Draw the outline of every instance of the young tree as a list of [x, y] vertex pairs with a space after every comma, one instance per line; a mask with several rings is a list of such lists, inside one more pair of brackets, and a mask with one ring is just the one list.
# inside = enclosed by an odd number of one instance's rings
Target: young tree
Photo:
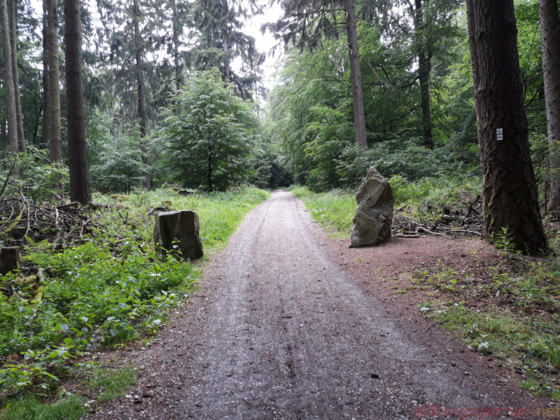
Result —
[[506, 228], [518, 250], [531, 254], [541, 254], [548, 251], [548, 246], [539, 209], [536, 182], [530, 154], [527, 123], [524, 107], [520, 77], [519, 57], [517, 46], [517, 33], [513, 0], [470, 0], [469, 9], [474, 20], [474, 34], [472, 38], [476, 52], [471, 58], [473, 67], [478, 75], [478, 88], [475, 94], [478, 116], [478, 132], [483, 183], [483, 206], [486, 236], [502, 234]]
[[539, 9], [542, 46], [542, 60], [545, 95], [550, 156], [550, 166], [553, 178], [550, 184], [550, 211], [556, 218], [560, 218], [560, 181], [559, 177], [560, 165], [560, 21], [558, 4], [557, 0], [539, 0]]
[[71, 190], [71, 200], [86, 204], [91, 201], [91, 192], [90, 188], [86, 138], [85, 137], [85, 124], [82, 71], [82, 46], [80, 0], [65, 0], [64, 5], [65, 30], [64, 39], [65, 43], [66, 73], [67, 112], [70, 184]]
[[[190, 187], [201, 188], [211, 191], [225, 188], [252, 172], [243, 161], [250, 155], [251, 139], [257, 124], [248, 104], [236, 95], [231, 84], [224, 85], [217, 70], [198, 72], [187, 82], [171, 102], [171, 107], [165, 111], [166, 118], [162, 132], [162, 150], [171, 174], [178, 181]], [[177, 115], [176, 108], [181, 108], [181, 113]]]
[[8, 132], [8, 149], [13, 153], [18, 153], [17, 113], [13, 74], [11, 46], [10, 37], [10, 22], [8, 14], [8, 9], [7, 0], [0, 0], [0, 36], [2, 45], [4, 62], [4, 82], [6, 93], [6, 97]]

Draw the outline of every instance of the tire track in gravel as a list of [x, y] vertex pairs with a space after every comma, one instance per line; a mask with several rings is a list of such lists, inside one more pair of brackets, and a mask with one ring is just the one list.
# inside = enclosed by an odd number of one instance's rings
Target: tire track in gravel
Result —
[[173, 391], [169, 399], [175, 408], [162, 411], [149, 406], [145, 411], [123, 415], [117, 418], [275, 419], [413, 419], [417, 408], [426, 404], [451, 407], [505, 407], [534, 406], [536, 400], [520, 392], [514, 392], [502, 386], [497, 377], [490, 377], [475, 366], [468, 373], [445, 362], [443, 357], [402, 327], [380, 297], [365, 294], [354, 279], [330, 259], [311, 231], [316, 228], [301, 202], [289, 192], [273, 192], [271, 198], [251, 212], [231, 239], [229, 247], [220, 258], [219, 269], [209, 270], [203, 292], [208, 295], [199, 324], [191, 333], [189, 323], [183, 323], [173, 337], [178, 346], [197, 349], [185, 366], [154, 365], [143, 374], [148, 379], [163, 369], [171, 369], [182, 378], [183, 386]]

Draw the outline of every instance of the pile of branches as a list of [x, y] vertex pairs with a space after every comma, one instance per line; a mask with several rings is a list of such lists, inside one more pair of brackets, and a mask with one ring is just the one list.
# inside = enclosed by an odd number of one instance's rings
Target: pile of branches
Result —
[[28, 201], [21, 192], [19, 195], [6, 198], [0, 200], [0, 234], [6, 245], [17, 246], [22, 245], [25, 240], [35, 242], [45, 240], [58, 245], [63, 246], [79, 241], [91, 226], [91, 220], [88, 216], [89, 208], [80, 206], [78, 202], [60, 205], [41, 205]]
[[[452, 236], [457, 235], [482, 237], [484, 222], [482, 214], [482, 202], [479, 195], [475, 200], [469, 203], [467, 207], [451, 214], [451, 209], [447, 206], [443, 206], [442, 213], [432, 226], [415, 221], [408, 217], [396, 215], [407, 207], [405, 206], [397, 210], [393, 220], [392, 231], [393, 237], [417, 238], [421, 236]], [[429, 206], [427, 210], [432, 210]]]

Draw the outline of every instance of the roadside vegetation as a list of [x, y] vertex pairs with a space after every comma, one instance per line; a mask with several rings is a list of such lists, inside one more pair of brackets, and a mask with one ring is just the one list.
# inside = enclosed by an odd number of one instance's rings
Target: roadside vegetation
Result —
[[[524, 257], [514, 252], [508, 232], [506, 231], [490, 239], [496, 249], [496, 258], [488, 260], [472, 252], [459, 260], [435, 257], [413, 272], [412, 277], [397, 277], [386, 283], [394, 289], [397, 296], [407, 293], [417, 293], [419, 310], [443, 328], [450, 330], [464, 341], [471, 349], [487, 356], [520, 375], [521, 386], [536, 395], [547, 396], [560, 400], [560, 258], [556, 256], [541, 258]], [[426, 178], [413, 182], [409, 182], [397, 175], [390, 180], [395, 197], [395, 210], [402, 209], [398, 214], [431, 225], [441, 218], [443, 206], [448, 206], [452, 212], [461, 208], [480, 194], [480, 183], [466, 179], [442, 179]], [[355, 191], [336, 189], [326, 193], [315, 193], [304, 187], [293, 187], [292, 192], [301, 199], [315, 219], [335, 239], [348, 238], [352, 227], [352, 218], [356, 208]], [[560, 255], [560, 225], [548, 222], [545, 226], [551, 247]]]
[[[46, 240], [36, 242], [27, 237], [21, 269], [0, 278], [0, 389], [1, 419], [34, 418], [74, 418], [87, 408], [87, 400], [65, 389], [65, 382], [78, 379], [86, 389], [104, 389], [96, 393], [95, 404], [119, 396], [129, 383], [135, 381], [132, 367], [109, 369], [96, 361], [98, 353], [139, 339], [147, 343], [165, 324], [169, 315], [194, 289], [202, 269], [201, 265], [180, 261], [170, 256], [164, 260], [156, 253], [152, 237], [154, 217], [148, 212], [157, 207], [169, 209], [191, 209], [198, 213], [201, 226], [201, 237], [206, 255], [222, 248], [248, 211], [268, 197], [268, 193], [253, 187], [241, 187], [231, 191], [210, 193], [196, 192], [185, 197], [170, 188], [114, 196], [97, 195], [96, 202], [104, 207], [88, 211], [89, 228], [78, 243], [70, 247], [55, 246]], [[54, 403], [46, 406], [41, 403], [45, 399]], [[111, 389], [110, 383], [119, 383]]]

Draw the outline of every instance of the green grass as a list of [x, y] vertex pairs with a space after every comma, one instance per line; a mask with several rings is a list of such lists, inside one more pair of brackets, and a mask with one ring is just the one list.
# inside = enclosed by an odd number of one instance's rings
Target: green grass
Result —
[[109, 204], [121, 203], [124, 207], [93, 211], [88, 214], [90, 230], [85, 234], [81, 244], [56, 250], [47, 242], [30, 244], [25, 251], [24, 266], [40, 268], [44, 274], [24, 277], [19, 272], [0, 277], [0, 407], [9, 403], [18, 394], [31, 391], [49, 396], [55, 394], [61, 379], [71, 376], [73, 371], [70, 363], [85, 353], [123, 345], [140, 337], [156, 334], [165, 323], [169, 312], [195, 287], [202, 266], [170, 257], [164, 260], [157, 255], [152, 236], [155, 217], [146, 214], [155, 207], [166, 205], [172, 210], [189, 209], [196, 211], [200, 217], [202, 243], [206, 254], [222, 249], [247, 212], [267, 198], [267, 192], [250, 187], [226, 193], [196, 194], [184, 197], [169, 189], [136, 193], [124, 196], [97, 196], [94, 201]]
[[127, 388], [136, 383], [136, 374], [135, 370], [129, 367], [122, 369], [104, 369], [94, 372], [94, 377], [89, 381], [88, 386], [96, 395], [96, 403], [101, 403], [124, 396]]
[[[399, 176], [395, 176], [389, 179], [395, 199], [395, 209], [406, 206], [398, 215], [407, 216], [422, 223], [430, 223], [441, 217], [443, 205], [450, 206], [453, 210], [465, 207], [465, 201], [473, 200], [480, 192], [480, 182], [476, 179], [442, 179], [426, 178], [412, 183]], [[310, 191], [307, 187], [296, 186], [291, 189], [292, 193], [302, 200], [312, 215], [326, 230], [339, 236], [349, 235], [352, 227], [352, 221], [356, 208], [355, 191], [347, 191], [338, 189], [327, 192], [317, 193]]]
[[4, 412], [0, 411], [3, 420], [78, 420], [85, 414], [86, 410], [84, 406], [85, 398], [80, 396], [67, 396], [50, 403], [46, 403], [42, 402], [32, 395], [26, 395], [12, 401], [9, 406]]

